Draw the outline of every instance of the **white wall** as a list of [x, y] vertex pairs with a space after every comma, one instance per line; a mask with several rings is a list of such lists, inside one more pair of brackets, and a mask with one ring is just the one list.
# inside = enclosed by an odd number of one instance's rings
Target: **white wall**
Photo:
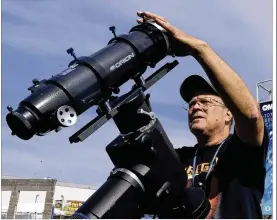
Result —
[[36, 203], [44, 203], [45, 201], [46, 195], [46, 191], [20, 191], [19, 199], [18, 203], [35, 203], [36, 198], [37, 195], [37, 201]]
[[[16, 209], [16, 212], [28, 212], [32, 213], [36, 212], [38, 213], [42, 213], [44, 209], [46, 195], [46, 191], [20, 191], [18, 202]], [[2, 198], [1, 205], [1, 211], [6, 213], [9, 206], [9, 203], [11, 195], [11, 191], [2, 191], [1, 194], [1, 200]], [[36, 197], [37, 195], [37, 200], [35, 204]]]
[[62, 200], [62, 196], [64, 196], [64, 200], [70, 200], [85, 201], [97, 190], [91, 189], [86, 189], [69, 187], [61, 186], [57, 186], [55, 187], [54, 200]]
[[9, 208], [9, 203], [12, 191], [1, 191], [1, 211], [3, 212], [7, 212], [8, 206]]
[[42, 213], [44, 209], [46, 195], [46, 191], [20, 191], [19, 197], [18, 204], [16, 208], [16, 212], [28, 212], [33, 213], [37, 212], [38, 213]]

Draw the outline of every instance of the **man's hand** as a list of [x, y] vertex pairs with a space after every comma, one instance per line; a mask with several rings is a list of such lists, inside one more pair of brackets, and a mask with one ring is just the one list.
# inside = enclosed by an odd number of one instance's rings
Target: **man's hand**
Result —
[[[192, 36], [184, 32], [170, 24], [167, 21], [164, 17], [148, 12], [137, 12], [138, 16], [145, 19], [151, 19], [153, 20], [167, 31], [172, 36], [173, 42], [171, 42], [172, 48], [172, 52], [177, 56], [185, 56], [192, 55], [204, 69], [211, 82], [216, 89], [222, 99], [231, 112], [234, 117], [236, 132], [240, 139], [246, 144], [250, 146], [261, 146], [264, 134], [264, 122], [257, 103], [248, 88], [238, 74], [222, 59], [213, 50], [207, 43]], [[138, 19], [139, 23], [143, 22], [143, 19]]]
[[137, 15], [142, 18], [137, 19], [139, 23], [143, 23], [143, 19], [148, 20], [153, 20], [168, 32], [172, 37], [172, 43], [171, 41], [172, 48], [172, 52], [177, 56], [185, 56], [192, 55], [192, 56], [196, 55], [200, 47], [206, 44], [207, 43], [194, 37], [186, 33], [174, 26], [169, 23], [168, 23], [167, 19], [163, 17], [153, 13], [147, 12], [137, 12]]

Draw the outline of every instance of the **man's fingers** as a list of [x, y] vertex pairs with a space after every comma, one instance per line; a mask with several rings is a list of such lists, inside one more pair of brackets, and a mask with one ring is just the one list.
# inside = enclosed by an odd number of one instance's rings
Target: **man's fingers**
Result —
[[[153, 13], [149, 12], [144, 12], [138, 11], [137, 14], [140, 17], [147, 19], [152, 19], [158, 24], [166, 30], [172, 34], [175, 34], [176, 30], [175, 31], [175, 27], [174, 27], [168, 23], [167, 19], [163, 17]], [[141, 23], [143, 22], [143, 19], [138, 19], [138, 22]]]
[[137, 14], [140, 18], [142, 16], [142, 12], [141, 11], [137, 11]]
[[157, 18], [166, 22], [167, 22], [167, 19], [163, 17], [153, 13], [145, 11], [145, 12], [138, 11], [137, 14], [138, 16], [142, 17], [146, 17], [151, 19], [155, 19]]
[[176, 29], [176, 28], [167, 22], [159, 19], [157, 18], [155, 19], [154, 19], [156, 23], [160, 25], [162, 27], [167, 31], [173, 35], [175, 35]]
[[138, 19], [137, 20], [138, 23], [143, 23], [143, 19], [140, 18]]

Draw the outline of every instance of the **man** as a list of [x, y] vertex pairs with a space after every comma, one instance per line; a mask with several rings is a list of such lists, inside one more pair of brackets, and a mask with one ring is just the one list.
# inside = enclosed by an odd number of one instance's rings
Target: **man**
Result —
[[[219, 57], [207, 43], [188, 34], [168, 23], [166, 19], [158, 15], [147, 12], [137, 12], [138, 16], [153, 20], [167, 31], [172, 37], [173, 53], [177, 56], [186, 56], [191, 55], [198, 61], [205, 71], [212, 84], [212, 86], [201, 77], [197, 75], [190, 76], [182, 83], [180, 91], [182, 97], [188, 104], [188, 109], [189, 127], [191, 131], [195, 136], [197, 140], [197, 144], [193, 147], [183, 147], [176, 150], [185, 167], [189, 179], [188, 186], [202, 187], [205, 191], [210, 202], [211, 208], [207, 218], [262, 218], [260, 203], [264, 192], [265, 170], [265, 160], [267, 152], [268, 138], [261, 113], [258, 105], [243, 81], [233, 69]], [[234, 119], [234, 133], [231, 135], [231, 127]], [[141, 18], [137, 22], [143, 22]]]

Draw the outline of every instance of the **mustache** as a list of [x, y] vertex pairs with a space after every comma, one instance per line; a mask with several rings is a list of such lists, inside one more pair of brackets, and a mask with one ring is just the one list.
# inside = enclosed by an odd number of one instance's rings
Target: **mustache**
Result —
[[203, 111], [198, 111], [200, 110], [196, 111], [197, 112], [193, 113], [189, 116], [189, 120], [191, 121], [197, 118], [206, 118], [206, 117], [203, 113]]

